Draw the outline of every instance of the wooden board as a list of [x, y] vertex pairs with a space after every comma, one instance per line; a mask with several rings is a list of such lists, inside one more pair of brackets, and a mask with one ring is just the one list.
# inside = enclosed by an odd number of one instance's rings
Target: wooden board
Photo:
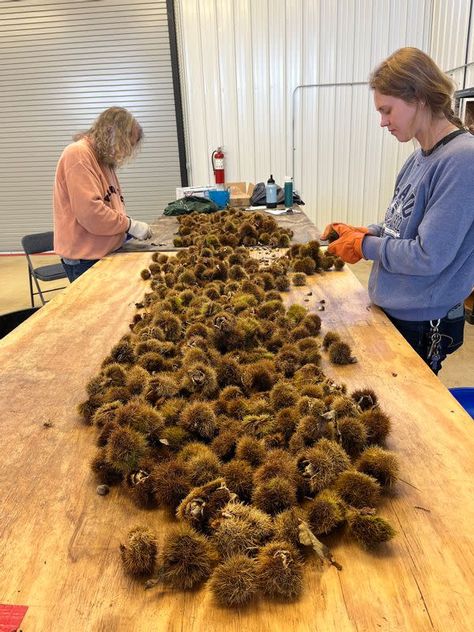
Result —
[[379, 310], [369, 305], [367, 294], [349, 271], [313, 276], [310, 297], [308, 287], [293, 289], [287, 300], [315, 309], [324, 297], [323, 328], [335, 328], [351, 343], [359, 363], [338, 368], [323, 362], [324, 371], [350, 388], [371, 385], [395, 423], [389, 443], [401, 459], [401, 477], [394, 496], [387, 499], [380, 510], [398, 530], [398, 536], [376, 554], [365, 552], [351, 541], [335, 538], [329, 542], [343, 569], [321, 568], [313, 561], [306, 565], [304, 594], [299, 602], [289, 605], [262, 601], [243, 611], [227, 611], [216, 607], [206, 589], [187, 594], [160, 588], [148, 591], [122, 573], [118, 547], [130, 527], [148, 523], [162, 538], [171, 519], [162, 512], [138, 510], [118, 489], [106, 497], [99, 496], [88, 463], [95, 453], [93, 429], [82, 426], [74, 409], [85, 397], [85, 384], [98, 370], [102, 360], [127, 327], [146, 286], [138, 274], [149, 261], [150, 254], [130, 253], [107, 257], [0, 342], [1, 387], [0, 536], [0, 594], [3, 603], [29, 605], [22, 627], [23, 632], [64, 631], [144, 632], [149, 631], [223, 632], [336, 631], [468, 631], [474, 629], [473, 593], [474, 583], [474, 428], [472, 420], [412, 350]]

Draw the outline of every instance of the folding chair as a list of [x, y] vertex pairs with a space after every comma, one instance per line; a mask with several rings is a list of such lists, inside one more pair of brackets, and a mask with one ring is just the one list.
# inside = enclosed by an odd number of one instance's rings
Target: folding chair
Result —
[[[30, 295], [32, 308], [34, 305], [34, 296], [38, 295], [43, 305], [47, 302], [43, 295], [45, 293], [62, 289], [66, 286], [52, 288], [47, 290], [41, 289], [39, 281], [46, 282], [53, 281], [68, 277], [62, 263], [34, 267], [33, 262], [30, 255], [48, 252], [53, 250], [54, 235], [52, 230], [48, 232], [26, 235], [21, 240], [22, 246], [27, 258], [28, 266]], [[35, 285], [37, 291], [33, 291], [33, 280]]]

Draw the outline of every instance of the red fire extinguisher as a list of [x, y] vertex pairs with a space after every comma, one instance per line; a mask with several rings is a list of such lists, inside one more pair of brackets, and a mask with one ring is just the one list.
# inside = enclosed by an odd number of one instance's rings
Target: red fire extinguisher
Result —
[[224, 154], [221, 147], [218, 147], [211, 155], [211, 159], [215, 177], [216, 184], [224, 184], [225, 180], [224, 163]]

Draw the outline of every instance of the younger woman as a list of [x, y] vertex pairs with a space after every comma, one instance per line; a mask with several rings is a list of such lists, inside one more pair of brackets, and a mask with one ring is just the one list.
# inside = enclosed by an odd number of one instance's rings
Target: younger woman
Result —
[[327, 226], [321, 237], [325, 239], [333, 226], [340, 237], [329, 246], [329, 252], [339, 256], [349, 263], [354, 263], [363, 258], [374, 261], [369, 281], [369, 296], [374, 303], [382, 308], [395, 326], [435, 373], [439, 372], [443, 359], [462, 345], [464, 326], [464, 301], [474, 286], [474, 138], [463, 126], [452, 110], [453, 84], [428, 55], [415, 48], [407, 47], [396, 51], [377, 67], [370, 78], [370, 86], [373, 90], [375, 106], [381, 117], [381, 123], [400, 143], [416, 139], [420, 146], [408, 159], [397, 177], [394, 194], [382, 224], [357, 229], [344, 223]]

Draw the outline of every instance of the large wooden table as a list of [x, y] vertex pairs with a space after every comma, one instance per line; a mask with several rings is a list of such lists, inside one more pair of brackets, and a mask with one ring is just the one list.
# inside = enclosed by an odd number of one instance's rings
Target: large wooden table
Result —
[[398, 536], [376, 554], [367, 553], [349, 540], [334, 539], [331, 543], [334, 556], [344, 569], [320, 568], [316, 561], [306, 564], [305, 589], [301, 601], [290, 605], [262, 601], [244, 611], [228, 611], [215, 607], [207, 590], [187, 594], [160, 588], [145, 591], [142, 584], [123, 575], [118, 548], [130, 527], [148, 523], [162, 537], [170, 521], [161, 510], [148, 512], [137, 509], [115, 488], [107, 497], [99, 497], [89, 463], [95, 452], [93, 429], [80, 425], [75, 406], [85, 398], [85, 384], [98, 370], [102, 359], [126, 329], [146, 286], [138, 274], [150, 259], [147, 253], [126, 253], [104, 259], [0, 343], [1, 388], [0, 533], [0, 602], [28, 605], [22, 632], [149, 631], [217, 632], [278, 631], [409, 631], [468, 632], [474, 629], [474, 423], [378, 310], [370, 306], [367, 294], [350, 271], [313, 276], [311, 302], [304, 303], [309, 287], [294, 289], [288, 299], [314, 308], [323, 297], [327, 303], [322, 326], [337, 329], [353, 346], [359, 364], [337, 368], [324, 364], [324, 371], [351, 388], [371, 385], [395, 423], [388, 445], [399, 454], [402, 475], [394, 496], [383, 503], [381, 513], [397, 528]]

